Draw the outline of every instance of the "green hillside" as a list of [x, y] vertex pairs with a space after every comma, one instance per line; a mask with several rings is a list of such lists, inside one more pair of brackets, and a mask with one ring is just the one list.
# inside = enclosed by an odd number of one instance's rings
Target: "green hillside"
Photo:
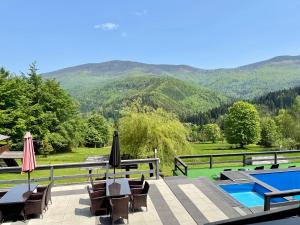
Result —
[[300, 56], [281, 56], [264, 61], [236, 68], [230, 69], [205, 70], [183, 65], [157, 65], [126, 61], [112, 61], [101, 63], [88, 64], [67, 68], [42, 75], [47, 78], [55, 78], [73, 95], [78, 96], [78, 90], [83, 89], [89, 89], [102, 87], [111, 82], [130, 77], [149, 76], [156, 76], [161, 77], [168, 76], [205, 87], [228, 96], [236, 98], [250, 99], [264, 94], [273, 91], [290, 88], [300, 85]]
[[201, 88], [174, 78], [168, 77], [146, 76], [140, 76], [127, 78], [121, 80], [113, 81], [102, 87], [92, 89], [88, 91], [84, 90], [78, 91], [75, 96], [81, 104], [82, 111], [99, 110], [112, 117], [115, 110], [120, 110], [125, 105], [138, 98], [141, 99], [144, 105], [149, 105], [155, 108], [164, 108], [165, 110], [173, 112], [181, 116], [198, 112], [202, 112], [218, 106], [223, 102], [228, 100], [226, 97], [219, 95], [205, 88]]

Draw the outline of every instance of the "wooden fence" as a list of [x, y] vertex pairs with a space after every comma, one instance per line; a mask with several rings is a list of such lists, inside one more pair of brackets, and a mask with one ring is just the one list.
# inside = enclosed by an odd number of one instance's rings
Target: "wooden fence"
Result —
[[[219, 164], [233, 163], [237, 163], [244, 167], [247, 165], [247, 160], [250, 159], [246, 157], [252, 156], [271, 155], [271, 160], [270, 158], [266, 159], [252, 159], [251, 158], [252, 162], [263, 161], [268, 161], [272, 160], [274, 164], [278, 164], [278, 160], [289, 160], [300, 159], [300, 150], [283, 150], [279, 151], [270, 151], [254, 152], [230, 153], [214, 154], [192, 155], [186, 155], [176, 156], [174, 160], [174, 174], [179, 170], [183, 175], [188, 176], [188, 167], [191, 165], [208, 165], [209, 168], [213, 168], [214, 165]], [[287, 155], [290, 154], [299, 154], [299, 156], [290, 156], [292, 157], [281, 156], [279, 159], [278, 156], [283, 154]], [[229, 160], [224, 160], [214, 161], [214, 159], [221, 158], [226, 158]], [[239, 159], [231, 159], [238, 156], [242, 157]], [[208, 159], [204, 162], [200, 161], [200, 159]], [[193, 158], [194, 162], [188, 162]]]
[[[45, 177], [35, 178], [31, 179], [31, 182], [51, 181], [68, 179], [79, 178], [100, 177], [98, 176], [109, 177], [120, 176], [138, 174], [155, 174], [156, 179], [160, 178], [159, 177], [159, 158], [150, 158], [146, 159], [139, 159], [125, 160], [121, 160], [121, 166], [141, 164], [147, 164], [151, 163], [155, 165], [154, 169], [144, 170], [137, 170], [131, 171], [117, 172], [114, 174], [109, 172], [110, 167], [108, 161], [96, 162], [75, 163], [63, 164], [45, 165], [41, 165], [37, 166], [35, 170], [49, 170], [49, 176]], [[105, 169], [105, 172], [101, 174], [97, 173], [78, 174], [61, 176], [55, 176], [55, 170], [61, 169], [80, 168], [85, 168], [87, 171], [96, 168], [100, 168], [100, 167]], [[21, 173], [21, 167], [5, 167], [0, 169], [0, 173]], [[0, 184], [10, 184], [23, 183], [28, 181], [25, 179], [12, 179], [10, 180], [0, 180]]]

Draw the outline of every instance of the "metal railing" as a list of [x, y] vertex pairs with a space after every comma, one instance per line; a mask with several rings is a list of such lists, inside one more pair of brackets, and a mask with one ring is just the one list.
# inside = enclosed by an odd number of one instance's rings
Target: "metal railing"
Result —
[[[214, 168], [212, 167], [216, 164], [236, 163], [240, 163], [243, 167], [247, 165], [248, 156], [265, 155], [271, 155], [272, 157], [271, 158], [259, 159], [251, 159], [252, 162], [265, 161], [273, 161], [274, 164], [277, 164], [279, 160], [285, 160], [300, 159], [300, 156], [289, 157], [285, 157], [281, 156], [282, 157], [278, 158], [279, 155], [286, 154], [300, 153], [300, 150], [281, 150], [279, 151], [273, 151], [253, 152], [231, 153], [213, 154], [191, 155], [186, 155], [176, 156], [174, 160], [174, 173], [176, 173], [178, 169], [182, 174], [183, 174], [187, 176], [188, 166], [193, 165], [209, 165], [209, 168]], [[190, 159], [207, 159], [207, 161], [203, 162], [197, 161], [199, 162], [189, 162]], [[228, 158], [228, 160], [218, 161], [214, 161], [214, 159], [221, 158]], [[232, 157], [238, 157], [239, 156], [242, 158], [238, 159], [232, 159]], [[179, 167], [184, 167], [182, 168]]]
[[265, 193], [264, 196], [264, 211], [266, 211], [270, 210], [271, 207], [281, 206], [285, 206], [293, 204], [299, 204], [300, 202], [300, 201], [291, 199], [291, 200], [285, 202], [281, 202], [271, 203], [271, 199], [276, 198], [280, 198], [289, 197], [297, 195], [300, 195], [300, 189], [293, 189], [295, 190], [282, 191]]
[[[115, 174], [109, 171], [110, 167], [108, 161], [96, 162], [74, 163], [62, 164], [44, 165], [40, 165], [35, 168], [35, 170], [49, 170], [49, 177], [32, 178], [31, 181], [32, 182], [52, 181], [69, 179], [80, 178], [98, 177], [101, 176], [108, 178], [109, 177], [129, 175], [138, 174], [155, 174], [156, 179], [159, 179], [159, 158], [148, 158], [146, 159], [141, 159], [121, 160], [121, 166], [141, 164], [147, 164], [151, 163], [155, 165], [154, 169], [147, 170], [121, 171], [122, 172], [117, 171]], [[88, 170], [92, 170], [98, 168], [103, 168], [104, 173], [100, 173], [94, 174], [96, 173], [79, 174], [59, 176], [55, 176], [55, 170], [62, 169], [69, 169], [71, 168], [77, 168], [81, 169], [84, 168]], [[0, 174], [7, 173], [21, 173], [21, 167], [5, 167], [0, 169]], [[28, 181], [25, 179], [11, 179], [9, 180], [0, 180], [0, 184], [10, 184], [23, 183]]]

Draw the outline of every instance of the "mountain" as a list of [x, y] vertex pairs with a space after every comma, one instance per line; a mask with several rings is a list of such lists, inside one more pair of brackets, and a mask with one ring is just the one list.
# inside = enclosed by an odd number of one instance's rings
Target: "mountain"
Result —
[[267, 106], [270, 111], [276, 113], [278, 110], [283, 109], [287, 109], [291, 108], [296, 98], [296, 97], [300, 95], [300, 86], [292, 88], [273, 92], [269, 93], [254, 99], [252, 102], [255, 104], [263, 105]]
[[211, 89], [211, 90], [230, 97], [245, 99], [251, 99], [262, 95], [269, 92], [290, 88], [300, 85], [300, 56], [279, 56], [271, 59], [231, 69], [224, 69], [206, 70], [184, 65], [158, 65], [127, 61], [118, 61], [118, 60], [101, 63], [94, 63], [81, 65], [43, 74], [44, 78], [55, 78], [73, 95], [77, 95], [79, 89], [84, 89], [88, 90], [94, 88], [105, 87], [108, 83], [129, 78], [150, 76], [165, 77], [172, 77], [180, 80]]
[[124, 106], [136, 99], [140, 99], [143, 105], [147, 105], [156, 108], [163, 108], [168, 111], [175, 113], [181, 117], [194, 114], [199, 112], [203, 112], [218, 106], [223, 102], [228, 101], [228, 98], [211, 91], [206, 88], [202, 88], [172, 77], [144, 76], [137, 76], [135, 77], [129, 77], [110, 82], [107, 85], [89, 90], [81, 89], [75, 96], [81, 104], [81, 110], [85, 112], [86, 111], [98, 110], [103, 111], [106, 116], [113, 117], [115, 112], [120, 110]]
[[42, 74], [46, 78], [55, 79], [59, 81], [62, 85], [64, 87], [72, 93], [76, 93], [79, 88], [88, 89], [101, 86], [106, 84], [112, 81], [123, 79], [128, 77], [147, 76], [158, 76], [160, 77], [169, 76], [186, 81], [194, 82], [197, 75], [201, 70], [199, 69], [184, 65], [159, 65], [147, 64], [135, 62], [114, 60], [114, 61], [105, 62], [101, 63], [93, 63], [67, 68], [60, 70], [48, 73]]

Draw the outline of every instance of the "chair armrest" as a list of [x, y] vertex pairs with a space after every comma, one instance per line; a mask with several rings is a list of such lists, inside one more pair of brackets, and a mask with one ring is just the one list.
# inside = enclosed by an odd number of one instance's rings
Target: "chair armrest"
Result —
[[146, 196], [147, 198], [147, 194], [133, 194], [134, 197], [142, 197]]
[[47, 188], [47, 186], [39, 186], [41, 187], [37, 187], [37, 192], [42, 192], [46, 190]]
[[43, 197], [43, 193], [32, 193], [29, 197], [27, 201], [32, 200], [41, 200]]
[[37, 200], [28, 200], [26, 201], [26, 205], [30, 204], [34, 204], [39, 203], [43, 200], [41, 199]]
[[129, 185], [141, 185], [144, 183], [142, 181], [138, 180], [130, 180], [128, 181]]
[[132, 188], [131, 190], [131, 194], [134, 195], [138, 194], [142, 194], [143, 189], [141, 188]]
[[105, 196], [101, 196], [99, 197], [95, 197], [91, 198], [91, 200], [95, 200], [104, 199], [107, 197]]

